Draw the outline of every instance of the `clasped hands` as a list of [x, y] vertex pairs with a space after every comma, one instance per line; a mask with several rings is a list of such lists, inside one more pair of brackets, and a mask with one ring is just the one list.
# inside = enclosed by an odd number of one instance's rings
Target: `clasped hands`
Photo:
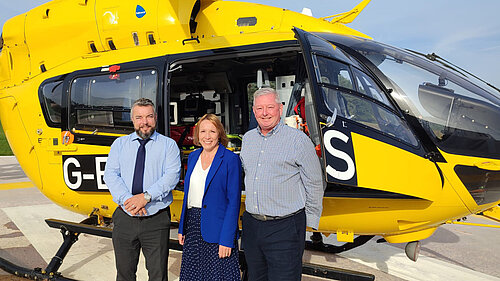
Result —
[[128, 199], [124, 202], [124, 207], [126, 211], [135, 216], [136, 215], [143, 216], [147, 215], [147, 212], [145, 208], [146, 204], [148, 203], [144, 197], [144, 193], [140, 193], [135, 195]]
[[[219, 258], [226, 258], [230, 256], [231, 254], [231, 250], [233, 250], [229, 247], [223, 246], [224, 245], [219, 245]], [[179, 234], [178, 235], [178, 240], [180, 245], [184, 245], [185, 239], [185, 235]]]

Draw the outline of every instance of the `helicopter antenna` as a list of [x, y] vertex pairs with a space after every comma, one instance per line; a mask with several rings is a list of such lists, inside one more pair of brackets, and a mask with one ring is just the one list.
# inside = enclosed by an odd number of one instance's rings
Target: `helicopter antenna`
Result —
[[311, 16], [311, 17], [313, 16], [312, 11], [310, 8], [307, 8], [305, 7], [303, 8], [301, 13], [305, 15]]
[[432, 61], [438, 62], [444, 66], [453, 70], [457, 72], [466, 77], [467, 77], [466, 73], [467, 74], [473, 77], [489, 86], [499, 92], [500, 92], [500, 89], [491, 84], [470, 72], [454, 64], [434, 53], [430, 54], [424, 54], [413, 50], [407, 49], [406, 50], [408, 51], [417, 54], [426, 58]]
[[346, 24], [352, 22], [360, 13], [367, 5], [371, 0], [364, 0], [356, 6], [351, 10], [350, 11], [334, 15], [320, 18], [321, 19], [326, 20], [330, 19], [331, 24], [332, 23], [339, 23]]

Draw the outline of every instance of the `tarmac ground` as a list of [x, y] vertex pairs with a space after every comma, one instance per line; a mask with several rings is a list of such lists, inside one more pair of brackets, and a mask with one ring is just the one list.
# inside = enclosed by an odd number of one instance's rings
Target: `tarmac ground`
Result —
[[[404, 252], [404, 244], [376, 243], [376, 237], [363, 246], [338, 254], [330, 254], [311, 251], [305, 251], [303, 259], [306, 262], [373, 274], [376, 280], [485, 280], [500, 281], [500, 268], [498, 262], [500, 255], [500, 229], [459, 225], [443, 225], [430, 238], [423, 240], [419, 258], [416, 262], [409, 261]], [[70, 212], [56, 205], [46, 198], [25, 176], [14, 157], [0, 157], [0, 257], [20, 266], [28, 268], [45, 268], [62, 243], [62, 237], [59, 230], [48, 227], [43, 220], [53, 218], [76, 222], [83, 220], [84, 216]], [[60, 269], [63, 276], [80, 280], [115, 280], [114, 258], [111, 239], [82, 234], [67, 255]], [[181, 257], [181, 252], [171, 250], [169, 257], [169, 280], [178, 280]], [[148, 280], [142, 256], [137, 272], [138, 280]], [[469, 222], [497, 225], [499, 224], [478, 216], [469, 216]], [[0, 281], [26, 280], [8, 274], [0, 270]], [[338, 244], [334, 235], [324, 239], [326, 243]], [[303, 280], [327, 280], [320, 278], [310, 277], [303, 275]], [[171, 237], [176, 238], [177, 229], [171, 229]]]

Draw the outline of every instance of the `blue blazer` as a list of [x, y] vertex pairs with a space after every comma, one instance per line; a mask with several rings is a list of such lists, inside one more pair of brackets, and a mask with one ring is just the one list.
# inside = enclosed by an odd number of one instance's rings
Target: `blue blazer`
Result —
[[[201, 211], [201, 232], [203, 240], [209, 243], [217, 243], [224, 246], [234, 248], [238, 227], [238, 223], [241, 200], [241, 176], [242, 168], [241, 161], [238, 155], [226, 149], [223, 145], [219, 144], [218, 149], [212, 163], [206, 179]], [[184, 184], [184, 195], [182, 211], [179, 226], [179, 234], [185, 234], [185, 216], [187, 208], [187, 201], [191, 175], [203, 149], [201, 148], [190, 153], [188, 160], [188, 164]]]

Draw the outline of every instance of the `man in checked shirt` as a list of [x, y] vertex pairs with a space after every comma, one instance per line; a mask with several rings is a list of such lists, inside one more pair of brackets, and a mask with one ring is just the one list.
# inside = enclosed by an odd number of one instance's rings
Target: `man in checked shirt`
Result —
[[242, 242], [248, 267], [249, 281], [259, 280], [301, 280], [302, 259], [305, 243], [305, 233], [306, 225], [317, 230], [322, 210], [323, 184], [322, 170], [312, 142], [302, 131], [284, 125], [280, 120], [283, 108], [276, 91], [270, 88], [263, 88], [256, 91], [254, 95], [253, 111], [259, 126], [244, 135], [240, 157], [245, 171], [246, 209], [242, 219], [243, 225]]

